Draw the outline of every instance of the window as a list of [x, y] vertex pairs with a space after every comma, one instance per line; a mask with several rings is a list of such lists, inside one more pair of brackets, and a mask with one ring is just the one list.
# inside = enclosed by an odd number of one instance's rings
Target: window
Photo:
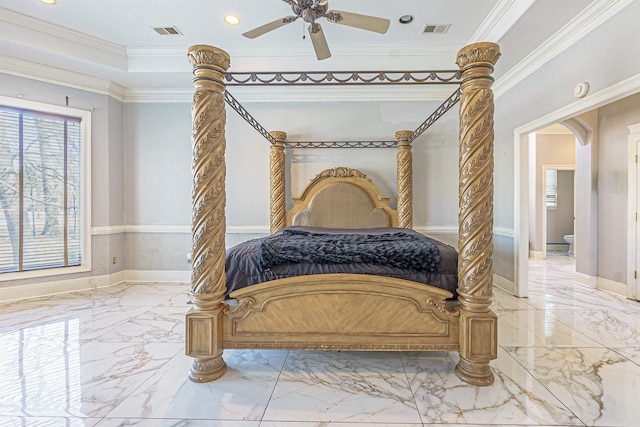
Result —
[[87, 161], [89, 152], [88, 133], [90, 114], [84, 111], [0, 97], [0, 210], [0, 280], [84, 271], [90, 270], [90, 235]]
[[557, 169], [546, 169], [546, 177], [545, 175], [546, 183], [546, 207], [554, 209], [557, 208], [558, 199], [557, 176]]

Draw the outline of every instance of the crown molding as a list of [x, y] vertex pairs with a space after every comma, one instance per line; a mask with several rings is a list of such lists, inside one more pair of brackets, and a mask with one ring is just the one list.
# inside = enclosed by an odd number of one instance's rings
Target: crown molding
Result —
[[110, 96], [120, 101], [124, 101], [125, 95], [125, 88], [113, 82], [79, 73], [7, 56], [0, 56], [0, 72], [16, 76], [58, 85], [79, 89]]
[[536, 0], [499, 0], [495, 5], [488, 15], [478, 28], [469, 41], [469, 44], [483, 41], [494, 42], [498, 42], [514, 24], [529, 8]]
[[127, 67], [127, 52], [125, 47], [44, 21], [0, 7], [0, 38], [21, 45], [36, 47], [47, 52], [54, 52], [68, 56], [90, 61], [125, 71]]
[[635, 0], [595, 0], [578, 15], [516, 65], [505, 73], [492, 87], [496, 98], [505, 93], [574, 44], [628, 6]]

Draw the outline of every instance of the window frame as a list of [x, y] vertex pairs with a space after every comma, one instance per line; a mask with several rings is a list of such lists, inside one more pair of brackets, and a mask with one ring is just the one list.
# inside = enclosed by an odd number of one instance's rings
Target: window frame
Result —
[[81, 197], [82, 239], [82, 263], [78, 266], [48, 268], [15, 272], [0, 273], [0, 282], [72, 274], [92, 271], [91, 259], [92, 255], [91, 244], [92, 235], [91, 218], [91, 207], [92, 203], [91, 194], [91, 111], [9, 97], [0, 96], [0, 105], [9, 107], [25, 109], [43, 113], [72, 117], [80, 120], [81, 143], [80, 176], [81, 187], [80, 192]]

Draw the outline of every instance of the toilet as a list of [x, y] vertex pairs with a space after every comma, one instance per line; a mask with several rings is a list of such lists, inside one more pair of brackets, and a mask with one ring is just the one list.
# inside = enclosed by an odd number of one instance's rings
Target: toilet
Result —
[[570, 256], [574, 256], [574, 235], [564, 235], [563, 237], [565, 241], [569, 244], [569, 248], [567, 252], [568, 255]]

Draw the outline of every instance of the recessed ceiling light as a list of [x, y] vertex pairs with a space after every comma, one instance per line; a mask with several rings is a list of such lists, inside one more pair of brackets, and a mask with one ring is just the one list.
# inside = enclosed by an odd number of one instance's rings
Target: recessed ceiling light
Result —
[[53, 5], [57, 3], [57, 0], [40, 0], [41, 2], [49, 5]]
[[399, 18], [399, 22], [402, 24], [408, 24], [412, 22], [413, 22], [414, 18], [412, 15], [404, 15]]
[[231, 15], [226, 15], [224, 18], [224, 20], [227, 24], [232, 25], [236, 25], [240, 24], [240, 20], [237, 16]]

